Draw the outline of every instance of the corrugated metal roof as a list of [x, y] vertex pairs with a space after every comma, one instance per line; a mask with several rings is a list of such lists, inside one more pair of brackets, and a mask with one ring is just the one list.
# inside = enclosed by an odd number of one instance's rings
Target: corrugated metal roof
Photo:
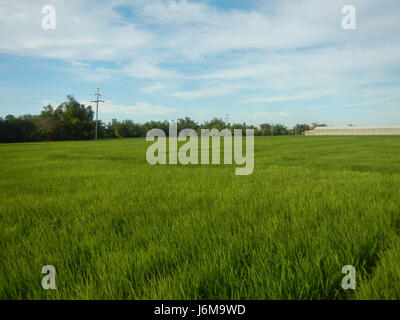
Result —
[[346, 129], [355, 130], [362, 130], [360, 129], [367, 130], [376, 129], [380, 130], [385, 129], [400, 129], [400, 125], [396, 125], [398, 126], [333, 126], [321, 127], [317, 127], [313, 130], [348, 130]]

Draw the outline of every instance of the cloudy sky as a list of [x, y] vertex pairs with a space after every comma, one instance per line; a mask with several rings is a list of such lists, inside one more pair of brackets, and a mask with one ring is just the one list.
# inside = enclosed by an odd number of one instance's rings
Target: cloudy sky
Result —
[[[113, 118], [130, 119], [137, 121], [175, 119], [186, 116], [202, 121], [228, 114], [230, 121], [255, 124], [270, 122], [292, 125], [298, 122], [324, 122], [330, 125], [356, 124], [361, 125], [400, 125], [400, 0], [297, 0], [208, 0], [203, 1], [185, 0], [76, 0], [70, 1], [0, 0], [0, 116], [27, 114], [38, 114], [44, 104], [51, 103], [55, 105], [65, 100], [66, 94], [72, 94], [84, 104], [95, 98], [93, 94], [99, 86], [106, 104], [101, 105], [100, 118], [107, 121]], [[56, 30], [45, 30], [42, 26], [42, 6], [52, 4], [56, 10]], [[342, 6], [352, 4], [356, 10], [356, 30], [342, 29]]]

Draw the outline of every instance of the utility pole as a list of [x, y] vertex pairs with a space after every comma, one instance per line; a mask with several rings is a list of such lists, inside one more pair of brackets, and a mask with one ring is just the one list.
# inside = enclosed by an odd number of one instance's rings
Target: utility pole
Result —
[[98, 106], [99, 102], [104, 102], [103, 100], [99, 100], [99, 99], [101, 96], [101, 94], [99, 92], [99, 88], [97, 88], [97, 93], [93, 94], [98, 97], [96, 99], [96, 100], [90, 102], [96, 102], [96, 117], [95, 134], [95, 140], [98, 140]]

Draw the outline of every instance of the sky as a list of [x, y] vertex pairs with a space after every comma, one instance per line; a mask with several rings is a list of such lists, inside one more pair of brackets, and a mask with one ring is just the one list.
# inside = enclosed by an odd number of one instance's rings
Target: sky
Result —
[[[228, 116], [229, 121], [256, 125], [267, 122], [280, 123], [291, 126], [297, 123], [325, 123], [329, 125], [400, 125], [400, 2], [396, 0], [297, 0], [230, 0], [207, 0], [203, 1], [175, 0], [76, 0], [70, 1], [0, 0], [0, 118], [8, 115], [39, 114], [43, 106], [50, 104], [56, 107], [71, 93], [79, 102], [89, 105], [95, 98], [94, 94], [98, 87], [106, 103], [100, 104], [99, 118], [104, 121], [130, 119], [139, 122], [151, 120], [173, 120], [187, 116], [199, 122]], [[343, 5], [352, 5], [356, 11], [356, 28], [347, 30], [342, 27]], [[44, 5], [52, 5], [56, 11], [55, 29], [43, 29], [42, 24]]]

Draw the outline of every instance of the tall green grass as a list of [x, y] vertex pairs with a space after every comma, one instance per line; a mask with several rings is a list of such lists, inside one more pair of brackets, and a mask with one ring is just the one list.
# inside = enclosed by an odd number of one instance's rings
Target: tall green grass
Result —
[[[67, 142], [0, 144], [0, 299], [370, 299], [400, 299], [400, 137], [255, 137], [255, 171], [250, 176], [235, 176], [235, 165], [149, 165], [146, 161], [146, 148], [151, 144], [143, 139]], [[57, 290], [43, 290], [41, 285], [43, 265], [54, 265], [57, 272]], [[355, 266], [357, 278], [356, 290], [341, 289], [342, 267], [349, 264]]]

